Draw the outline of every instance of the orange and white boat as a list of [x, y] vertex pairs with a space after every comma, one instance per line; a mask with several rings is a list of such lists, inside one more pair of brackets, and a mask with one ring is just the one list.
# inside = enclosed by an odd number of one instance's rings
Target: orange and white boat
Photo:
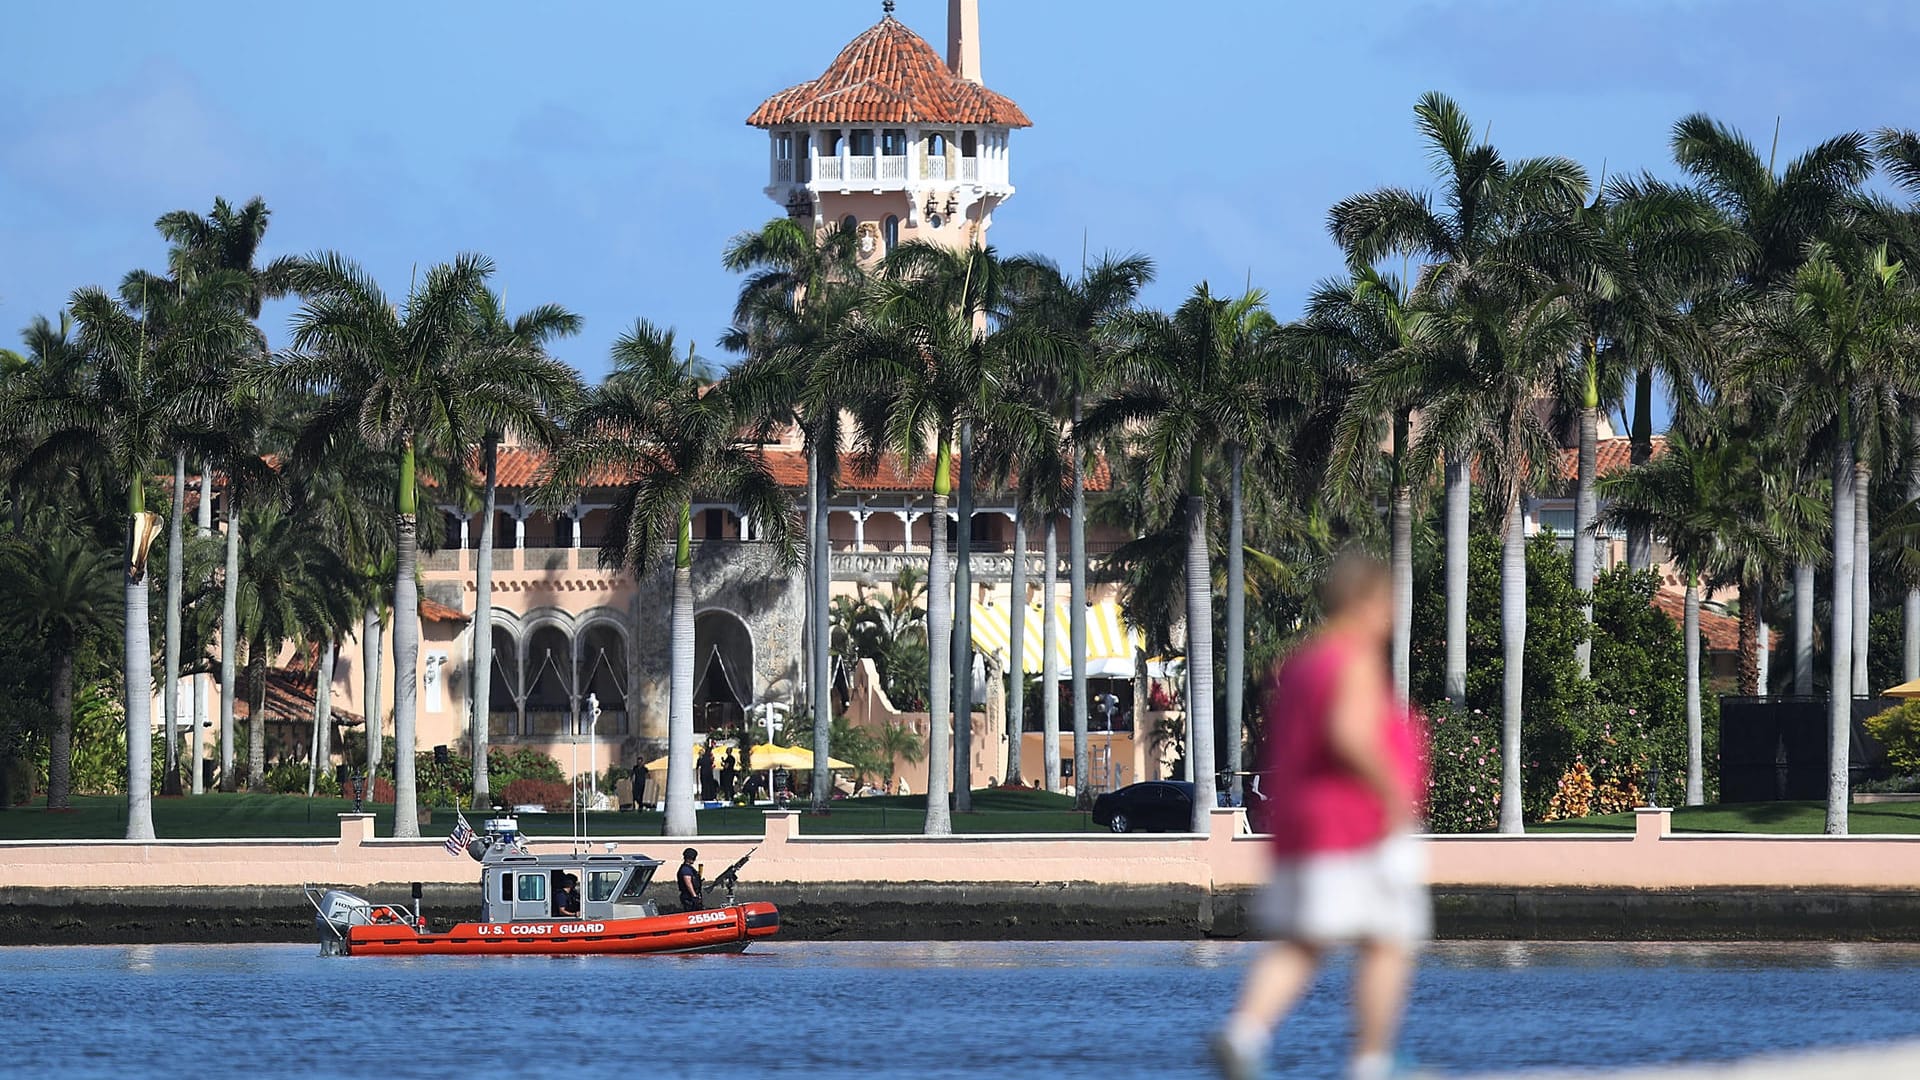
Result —
[[[751, 942], [778, 933], [779, 912], [771, 902], [738, 903], [733, 894], [744, 857], [711, 882], [727, 894], [727, 904], [709, 909], [663, 914], [646, 893], [662, 863], [643, 854], [587, 853], [532, 855], [521, 845], [512, 819], [488, 821], [486, 838], [473, 838], [466, 850], [482, 863], [480, 916], [476, 921], [458, 923], [445, 932], [428, 932], [420, 906], [421, 886], [413, 887], [412, 907], [377, 905], [346, 891], [307, 889], [324, 953], [343, 955], [630, 954], [743, 951]], [[577, 887], [579, 912], [561, 913], [569, 884]]]

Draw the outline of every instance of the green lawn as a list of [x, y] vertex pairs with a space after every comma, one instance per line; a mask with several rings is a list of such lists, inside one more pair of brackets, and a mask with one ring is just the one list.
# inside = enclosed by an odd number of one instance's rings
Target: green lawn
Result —
[[[260, 794], [209, 794], [154, 800], [155, 829], [161, 838], [325, 837], [338, 835], [337, 814], [351, 810], [351, 800]], [[1039, 791], [975, 791], [973, 813], [953, 815], [956, 833], [1026, 833], [1099, 831], [1086, 814], [1074, 811], [1069, 798]], [[124, 836], [125, 800], [120, 796], [75, 797], [72, 812], [51, 813], [38, 806], [17, 807], [0, 814], [0, 839], [109, 839]], [[802, 834], [920, 833], [924, 825], [925, 801], [923, 795], [836, 801], [828, 814], [803, 817]], [[655, 812], [593, 813], [587, 831], [596, 836], [660, 836], [664, 816]], [[735, 808], [699, 812], [699, 828], [703, 835], [758, 835], [763, 829], [761, 808]], [[570, 835], [570, 816], [564, 814], [520, 816], [521, 830], [530, 835]], [[454, 810], [435, 809], [433, 824], [422, 827], [423, 836], [443, 835], [452, 829]], [[373, 805], [380, 836], [392, 835], [392, 805]], [[468, 819], [478, 829], [482, 817], [469, 812]]]
[[[1816, 801], [1709, 805], [1674, 810], [1673, 827], [1676, 832], [1711, 833], [1818, 834], [1824, 829], [1825, 803]], [[1852, 834], [1920, 834], [1920, 802], [1855, 805], [1850, 812], [1849, 829]], [[1634, 827], [1633, 814], [1616, 814], [1528, 825], [1529, 833], [1617, 831], [1631, 832]]]

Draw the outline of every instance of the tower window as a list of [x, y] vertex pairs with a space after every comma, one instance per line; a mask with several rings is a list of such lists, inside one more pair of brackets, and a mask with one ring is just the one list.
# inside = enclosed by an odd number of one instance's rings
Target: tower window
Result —
[[777, 160], [788, 161], [793, 160], [794, 142], [792, 134], [788, 132], [779, 132], [774, 135], [774, 142], [775, 156]]
[[977, 157], [978, 143], [976, 132], [968, 131], [961, 134], [961, 155], [968, 158]]
[[874, 151], [874, 132], [870, 129], [855, 129], [850, 132], [850, 153], [854, 156], [871, 156]]
[[932, 156], [945, 156], [947, 149], [947, 139], [944, 134], [935, 132], [928, 135], [926, 139], [927, 153]]
[[858, 223], [856, 217], [852, 215], [848, 215], [841, 221], [841, 230], [848, 233], [854, 232], [857, 228]]
[[884, 219], [883, 233], [886, 252], [892, 252], [899, 243], [899, 217], [890, 215]]
[[882, 134], [882, 156], [904, 156], [906, 152], [906, 134], [904, 129], [885, 129]]
[[838, 156], [840, 152], [842, 143], [842, 132], [837, 129], [829, 129], [821, 132], [821, 152], [823, 156]]

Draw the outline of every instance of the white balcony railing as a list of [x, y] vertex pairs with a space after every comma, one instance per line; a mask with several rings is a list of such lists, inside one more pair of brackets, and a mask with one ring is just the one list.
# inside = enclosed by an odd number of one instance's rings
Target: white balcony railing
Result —
[[979, 179], [979, 159], [962, 157], [960, 161], [960, 179], [970, 181]]
[[880, 178], [886, 180], [904, 180], [906, 176], [906, 158], [902, 156], [882, 156], [880, 160]]
[[776, 181], [787, 182], [792, 180], [794, 173], [792, 161], [782, 160], [775, 162], [774, 173]]
[[922, 167], [922, 178], [932, 180], [945, 180], [947, 175], [947, 159], [943, 156], [926, 156], [921, 159]]
[[817, 177], [823, 181], [837, 181], [842, 179], [844, 170], [842, 160], [837, 157], [819, 158], [817, 170]]
[[862, 157], [848, 157], [847, 162], [847, 180], [870, 180], [875, 178], [875, 159], [869, 155]]

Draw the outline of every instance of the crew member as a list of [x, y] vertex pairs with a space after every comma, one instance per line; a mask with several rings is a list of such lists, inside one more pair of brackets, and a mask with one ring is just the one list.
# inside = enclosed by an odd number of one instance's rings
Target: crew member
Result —
[[698, 851], [690, 847], [683, 851], [683, 862], [676, 875], [680, 898], [684, 911], [697, 911], [704, 908], [702, 876], [695, 862], [698, 857]]
[[563, 877], [560, 889], [556, 898], [556, 915], [564, 917], [579, 917], [581, 908], [578, 876], [568, 874]]

